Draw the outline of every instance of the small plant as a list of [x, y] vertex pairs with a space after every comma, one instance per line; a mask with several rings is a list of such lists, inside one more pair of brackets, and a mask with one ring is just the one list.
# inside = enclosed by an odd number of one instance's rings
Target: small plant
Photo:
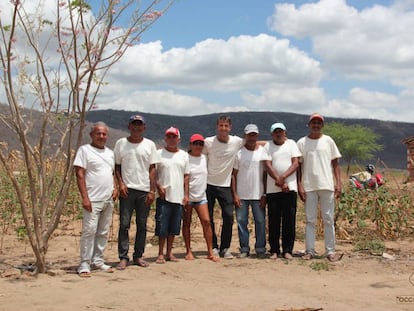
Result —
[[329, 271], [329, 264], [327, 262], [323, 261], [319, 261], [317, 262], [313, 262], [310, 264], [310, 268], [313, 270], [318, 271]]
[[357, 251], [361, 251], [368, 252], [374, 255], [381, 255], [385, 249], [385, 245], [383, 241], [379, 239], [366, 240], [362, 239], [355, 243], [354, 250]]

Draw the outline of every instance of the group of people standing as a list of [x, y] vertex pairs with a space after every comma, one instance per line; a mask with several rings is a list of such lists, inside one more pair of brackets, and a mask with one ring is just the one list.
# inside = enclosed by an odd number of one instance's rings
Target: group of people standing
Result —
[[[142, 267], [148, 267], [149, 263], [143, 258], [150, 207], [155, 200], [156, 212], [156, 234], [159, 238], [158, 264], [179, 260], [173, 253], [174, 237], [180, 234], [182, 220], [182, 232], [186, 248], [185, 260], [193, 260], [190, 229], [193, 209], [198, 213], [207, 247], [207, 258], [214, 262], [235, 257], [230, 251], [235, 210], [237, 219], [241, 259], [250, 256], [248, 221], [251, 206], [255, 227], [255, 255], [259, 258], [266, 258], [266, 204], [268, 213], [268, 230], [270, 259], [281, 257], [292, 259], [295, 238], [297, 195], [305, 202], [306, 224], [306, 253], [301, 257], [308, 260], [315, 256], [315, 231], [318, 203], [320, 203], [324, 226], [326, 256], [331, 262], [342, 259], [335, 251], [334, 210], [335, 199], [341, 192], [340, 168], [338, 162], [341, 155], [332, 137], [322, 134], [324, 119], [320, 114], [312, 114], [308, 120], [309, 134], [297, 142], [287, 138], [287, 129], [283, 123], [273, 123], [270, 128], [272, 141], [259, 141], [259, 130], [256, 124], [246, 124], [243, 137], [231, 135], [232, 123], [229, 116], [221, 116], [217, 119], [216, 135], [206, 138], [197, 133], [190, 137], [188, 152], [180, 149], [181, 136], [178, 128], [170, 127], [165, 131], [164, 148], [157, 149], [154, 142], [144, 137], [146, 123], [141, 115], [131, 116], [128, 123], [129, 136], [118, 140], [112, 152], [106, 145], [109, 128], [102, 122], [95, 123], [90, 131], [91, 143], [80, 147], [75, 158], [74, 165], [83, 208], [83, 226], [81, 240], [79, 275], [87, 277], [91, 275], [91, 267], [107, 272], [113, 272], [114, 268], [104, 262], [103, 256], [113, 209], [113, 203], [119, 196], [120, 208], [120, 219], [118, 239], [119, 270], [125, 270], [130, 263], [129, 250], [129, 232], [131, 220], [134, 210], [136, 219], [136, 231], [132, 263]], [[222, 220], [220, 242], [217, 237], [214, 216], [216, 200], [220, 207]]]

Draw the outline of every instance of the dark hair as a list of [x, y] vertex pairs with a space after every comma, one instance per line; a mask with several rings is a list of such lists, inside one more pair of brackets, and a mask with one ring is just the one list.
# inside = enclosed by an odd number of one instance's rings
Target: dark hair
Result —
[[229, 116], [221, 115], [223, 116], [219, 116], [217, 120], [217, 124], [219, 124], [219, 122], [227, 122], [231, 125], [232, 124], [231, 119], [231, 117]]

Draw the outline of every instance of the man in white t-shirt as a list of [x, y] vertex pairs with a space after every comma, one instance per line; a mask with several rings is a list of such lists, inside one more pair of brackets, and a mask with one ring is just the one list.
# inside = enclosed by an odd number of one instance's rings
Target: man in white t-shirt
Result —
[[[156, 202], [156, 216], [155, 214], [156, 224], [155, 233], [159, 238], [159, 251], [156, 263], [162, 264], [166, 261], [177, 261], [177, 258], [173, 255], [172, 250], [174, 239], [180, 232], [183, 207], [188, 203], [189, 197], [189, 176], [190, 170], [188, 153], [180, 149], [178, 145], [181, 139], [179, 130], [174, 127], [169, 127], [165, 133], [165, 147], [157, 151], [160, 161], [157, 165], [157, 188], [159, 196]], [[167, 249], [164, 257], [164, 246], [166, 241], [167, 243]]]
[[316, 227], [318, 202], [319, 202], [324, 225], [325, 250], [328, 260], [333, 261], [337, 261], [341, 259], [343, 254], [339, 255], [335, 253], [335, 240], [334, 217], [335, 198], [339, 198], [342, 190], [341, 177], [339, 162], [341, 155], [333, 139], [329, 136], [323, 134], [322, 129], [324, 125], [324, 118], [320, 114], [316, 113], [310, 116], [308, 126], [310, 131], [308, 136], [302, 137], [297, 143], [299, 149], [302, 154], [300, 161], [299, 178], [299, 183], [298, 187], [300, 199], [305, 202], [306, 226], [306, 253], [302, 258], [306, 260], [312, 259], [315, 255], [315, 231]]
[[117, 196], [117, 191], [114, 185], [114, 155], [112, 151], [105, 146], [108, 136], [108, 128], [102, 121], [94, 124], [91, 130], [90, 135], [92, 142], [86, 145], [82, 145], [78, 150], [75, 157], [74, 164], [78, 188], [81, 196], [83, 211], [82, 231], [80, 247], [80, 255], [81, 261], [78, 270], [78, 274], [82, 277], [87, 277], [91, 276], [91, 264], [102, 271], [109, 272], [113, 272], [113, 268], [105, 264], [103, 255], [107, 242], [108, 231], [112, 220], [113, 203]]
[[120, 192], [120, 220], [118, 240], [118, 254], [120, 262], [117, 268], [122, 271], [128, 266], [129, 258], [128, 254], [129, 246], [129, 231], [132, 214], [135, 210], [136, 222], [136, 232], [133, 257], [133, 263], [142, 267], [147, 267], [148, 263], [142, 258], [145, 246], [147, 227], [147, 220], [150, 207], [155, 198], [156, 188], [156, 171], [155, 164], [159, 162], [154, 142], [144, 137], [146, 125], [143, 117], [139, 115], [132, 115], [129, 120], [128, 128], [130, 132], [130, 136], [119, 139], [116, 143], [114, 148], [115, 158], [115, 170]]
[[[273, 123], [270, 129], [272, 140], [266, 143], [264, 147], [270, 158], [265, 164], [270, 170], [267, 176], [266, 195], [266, 199], [268, 206], [268, 234], [271, 258], [277, 259], [280, 254], [287, 259], [292, 259], [295, 236], [296, 213], [297, 207], [297, 176], [296, 172], [299, 165], [299, 158], [301, 154], [295, 141], [286, 137], [286, 126], [282, 123]], [[282, 230], [282, 254], [280, 248], [280, 234]]]
[[[217, 134], [206, 138], [203, 153], [207, 155], [208, 162], [207, 166], [208, 172], [207, 191], [206, 189], [208, 203], [209, 213], [213, 235], [213, 250], [216, 256], [220, 255], [227, 259], [233, 258], [230, 249], [232, 234], [232, 229], [234, 217], [234, 208], [231, 187], [231, 180], [234, 161], [237, 153], [244, 143], [243, 139], [237, 136], [229, 135], [232, 127], [231, 118], [228, 116], [220, 116], [217, 120], [216, 130]], [[222, 225], [220, 246], [218, 246], [217, 236], [215, 230], [214, 217], [214, 208], [216, 200], [219, 202], [222, 213]]]
[[255, 245], [255, 253], [258, 258], [264, 258], [266, 252], [265, 221], [265, 214], [266, 198], [264, 194], [263, 174], [264, 170], [264, 161], [268, 160], [269, 158], [264, 148], [257, 143], [259, 132], [257, 125], [253, 124], [247, 124], [244, 130], [244, 136], [245, 144], [238, 152], [234, 164], [232, 184], [233, 198], [236, 209], [236, 214], [238, 225], [238, 231], [240, 247], [240, 253], [239, 258], [245, 258], [250, 255], [249, 236], [249, 231], [248, 227], [249, 219], [249, 206], [251, 206], [254, 219], [256, 240]]

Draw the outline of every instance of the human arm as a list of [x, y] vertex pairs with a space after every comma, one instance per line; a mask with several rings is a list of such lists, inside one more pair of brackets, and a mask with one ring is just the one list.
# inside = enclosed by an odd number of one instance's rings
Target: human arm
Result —
[[299, 165], [297, 171], [297, 177], [298, 189], [298, 193], [300, 198], [304, 203], [306, 200], [306, 193], [303, 186], [302, 179], [302, 163], [299, 163]]
[[339, 164], [339, 159], [337, 158], [331, 161], [333, 169], [333, 171], [335, 182], [335, 198], [339, 198], [342, 192], [342, 191], [341, 172]]
[[240, 201], [240, 199], [237, 193], [237, 177], [238, 171], [237, 169], [233, 169], [232, 173], [231, 182], [231, 187], [233, 198], [233, 202], [236, 208], [239, 208], [241, 204]]
[[186, 206], [188, 204], [189, 200], [189, 174], [184, 174], [184, 192], [183, 205]]
[[115, 167], [115, 174], [118, 184], [119, 189], [119, 193], [120, 197], [125, 198], [128, 196], [128, 189], [124, 182], [123, 183], [122, 173], [122, 169], [121, 164], [116, 164]]
[[149, 206], [152, 204], [155, 199], [156, 189], [156, 169], [155, 164], [151, 164], [149, 167], [149, 174], [150, 190], [147, 194], [146, 199], [146, 205]]
[[87, 191], [85, 176], [86, 169], [79, 166], [75, 166], [75, 172], [76, 176], [77, 184], [81, 197], [82, 203], [82, 207], [86, 210], [90, 212], [92, 212], [92, 207]]

